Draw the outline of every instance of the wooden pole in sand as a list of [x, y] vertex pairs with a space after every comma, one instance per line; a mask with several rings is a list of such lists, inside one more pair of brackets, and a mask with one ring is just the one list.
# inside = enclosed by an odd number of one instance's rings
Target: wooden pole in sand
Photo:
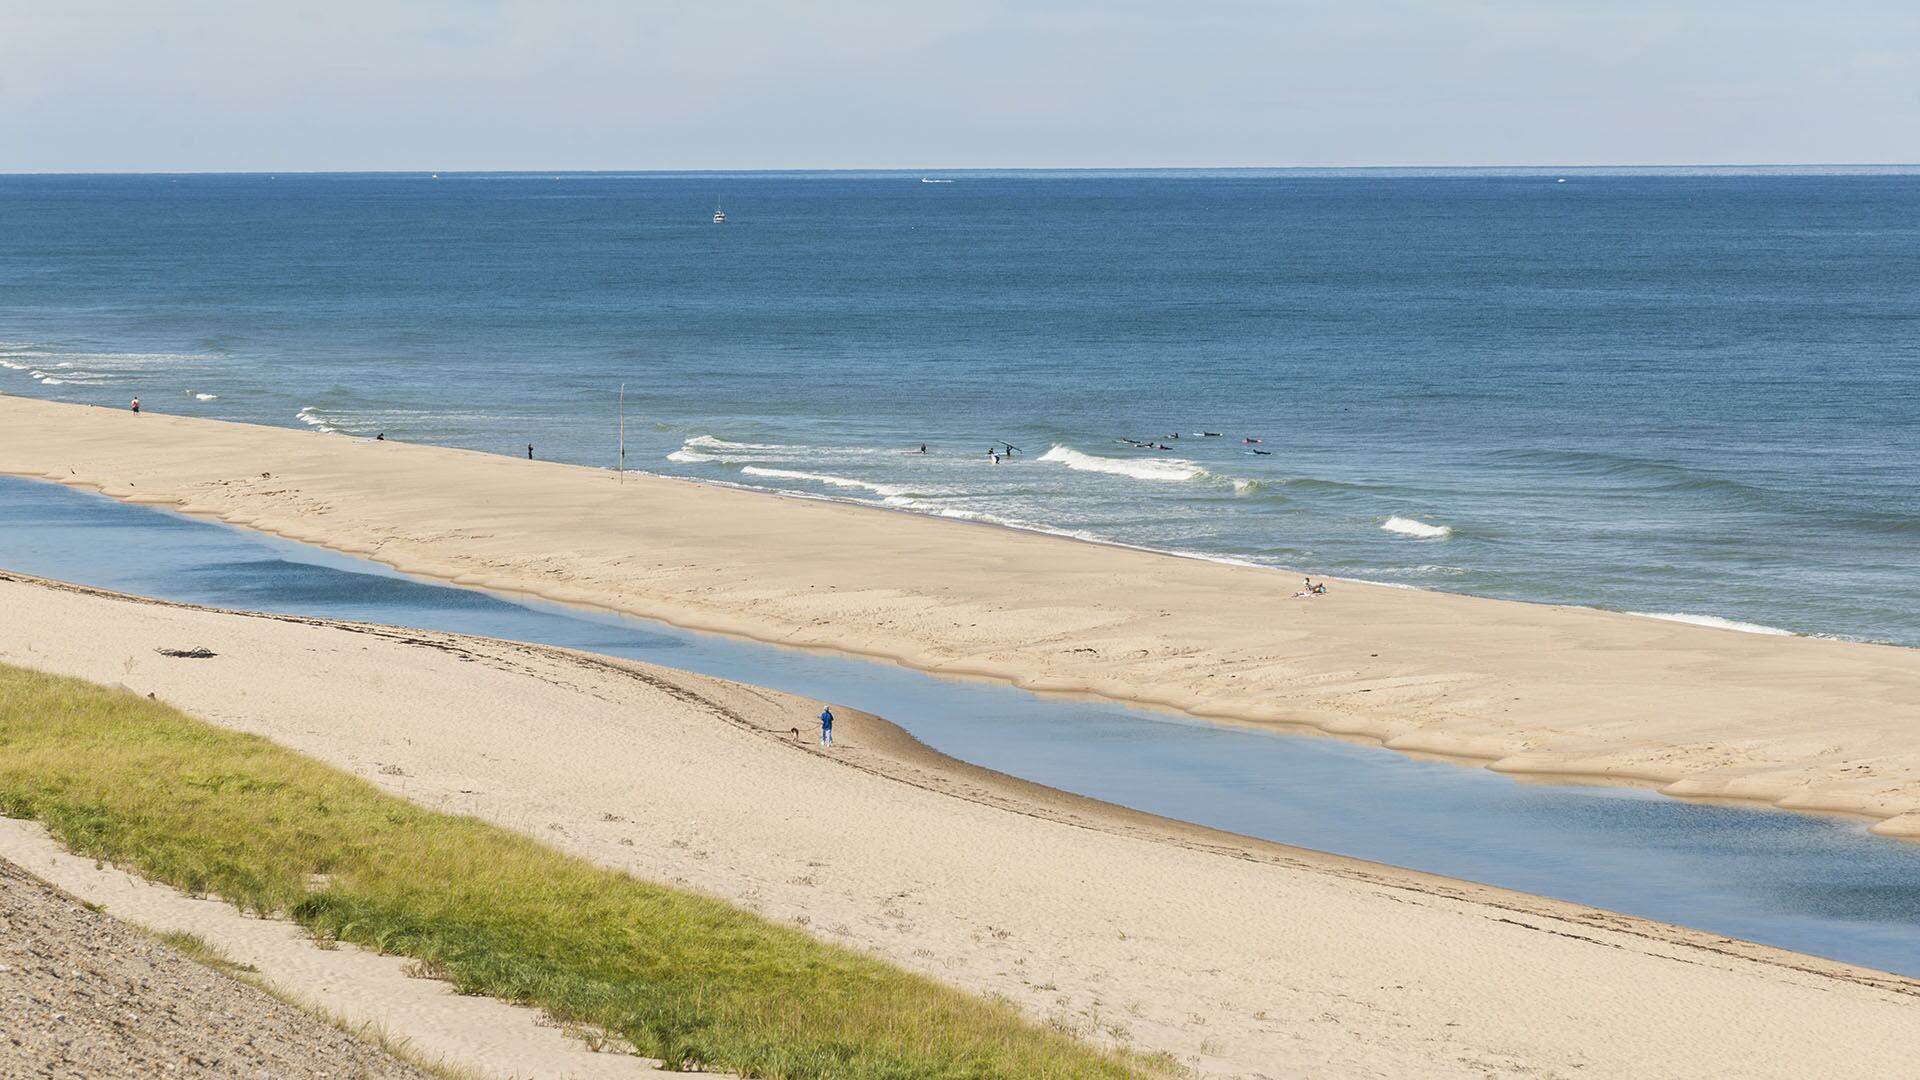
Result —
[[618, 415], [619, 419], [618, 460], [619, 483], [624, 484], [624, 382], [619, 385], [619, 396]]

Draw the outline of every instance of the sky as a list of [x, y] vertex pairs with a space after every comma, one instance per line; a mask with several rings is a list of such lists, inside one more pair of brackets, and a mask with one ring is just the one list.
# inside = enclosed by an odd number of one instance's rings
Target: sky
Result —
[[1113, 0], [810, 2], [591, 0], [331, 0], [320, 4], [216, 0], [0, 0], [0, 172], [1381, 166], [1920, 162], [1920, 0], [1592, 0], [1458, 0], [1424, 3], [1383, 0]]

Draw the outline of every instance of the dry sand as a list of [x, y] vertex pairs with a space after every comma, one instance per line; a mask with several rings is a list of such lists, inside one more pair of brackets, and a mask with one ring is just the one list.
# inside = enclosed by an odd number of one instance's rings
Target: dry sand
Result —
[[1674, 795], [1755, 799], [1789, 808], [1865, 814], [1887, 835], [1920, 835], [1920, 650], [1740, 633], [1613, 613], [1342, 583], [1323, 599], [1293, 600], [1294, 576], [874, 509], [629, 475], [623, 484], [605, 470], [309, 432], [0, 397], [0, 472], [58, 480], [364, 555], [408, 571], [766, 640], [884, 657], [922, 669], [1003, 679], [1033, 689], [1091, 693], [1229, 722], [1299, 724], [1417, 751], [1481, 760], [1502, 771], [1646, 780]]
[[[1894, 1075], [1908, 1070], [1920, 1030], [1920, 983], [1564, 903], [1281, 847], [1161, 820], [1010, 780], [942, 758], [875, 718], [845, 714], [831, 753], [786, 734], [818, 706], [781, 695], [664, 669], [526, 645], [284, 617], [218, 613], [0, 577], [0, 660], [129, 687], [229, 727], [265, 735], [427, 805], [494, 819], [602, 864], [697, 888], [974, 991], [1005, 993], [1031, 1014], [1101, 1038], [1170, 1051], [1210, 1074], [1249, 1076], [1727, 1076]], [[214, 659], [171, 659], [156, 648], [209, 647]], [[361, 994], [376, 1009], [383, 989]]]
[[63, 1080], [92, 1077], [241, 1078], [275, 1080], [429, 1080], [427, 1074], [228, 975], [208, 968], [0, 860], [0, 1077]]

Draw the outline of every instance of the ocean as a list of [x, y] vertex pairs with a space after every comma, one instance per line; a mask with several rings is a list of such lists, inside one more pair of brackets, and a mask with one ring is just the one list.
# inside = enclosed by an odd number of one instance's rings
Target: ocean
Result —
[[434, 443], [615, 468], [623, 383], [627, 468], [1406, 586], [1912, 645], [1920, 637], [1920, 169], [1616, 170], [57, 176], [0, 176], [0, 392], [165, 412]]

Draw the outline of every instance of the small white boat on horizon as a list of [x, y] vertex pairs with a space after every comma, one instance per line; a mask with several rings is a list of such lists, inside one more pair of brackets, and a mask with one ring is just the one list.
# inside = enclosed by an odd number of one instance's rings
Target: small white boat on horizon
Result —
[[718, 199], [716, 199], [716, 208], [713, 214], [712, 221], [716, 224], [721, 224], [725, 223], [727, 219]]

